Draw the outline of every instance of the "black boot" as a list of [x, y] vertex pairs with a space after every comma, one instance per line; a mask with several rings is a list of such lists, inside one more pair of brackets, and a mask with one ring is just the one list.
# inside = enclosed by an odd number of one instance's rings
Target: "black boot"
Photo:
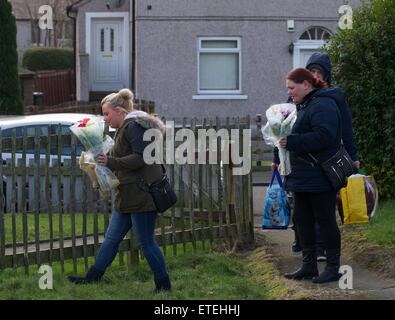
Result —
[[337, 281], [341, 278], [342, 274], [339, 273], [340, 261], [340, 249], [328, 249], [327, 251], [326, 249], [327, 264], [325, 270], [317, 277], [313, 278], [312, 282], [318, 284], [330, 282]]
[[303, 266], [294, 272], [290, 273], [286, 273], [285, 276], [286, 278], [296, 280], [308, 279], [312, 279], [314, 277], [318, 276], [318, 272], [316, 256], [316, 252], [315, 248], [310, 248], [302, 251], [303, 257]]
[[154, 293], [158, 293], [162, 291], [171, 291], [171, 284], [170, 280], [168, 276], [166, 276], [166, 277], [158, 279], [154, 278], [156, 289], [155, 287]]
[[102, 277], [104, 273], [104, 272], [99, 270], [92, 266], [91, 266], [84, 277], [76, 276], [68, 276], [68, 280], [76, 284], [86, 284], [94, 282], [98, 282]]

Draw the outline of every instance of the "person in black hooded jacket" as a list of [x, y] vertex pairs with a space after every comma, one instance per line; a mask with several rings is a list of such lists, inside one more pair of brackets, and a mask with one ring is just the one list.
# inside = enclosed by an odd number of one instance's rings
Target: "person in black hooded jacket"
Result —
[[331, 70], [332, 68], [329, 56], [327, 54], [319, 53], [314, 53], [309, 59], [306, 65], [307, 69], [312, 72], [314, 76], [324, 81], [328, 91], [331, 95], [332, 99], [334, 99], [340, 111], [342, 122], [342, 140], [345, 148], [354, 162], [354, 166], [359, 169], [360, 163], [358, 159], [357, 150], [352, 124], [352, 119], [350, 110], [347, 101], [346, 95], [340, 87], [336, 86], [331, 86]]
[[[346, 95], [342, 89], [337, 86], [331, 86], [332, 77], [331, 74], [332, 67], [329, 56], [327, 54], [319, 53], [314, 53], [307, 62], [306, 67], [308, 70], [312, 72], [315, 77], [325, 82], [324, 88], [326, 88], [331, 97], [336, 103], [340, 112], [342, 121], [342, 141], [347, 151], [354, 162], [354, 166], [359, 170], [360, 164], [358, 158], [357, 149], [354, 136], [351, 113], [347, 101]], [[318, 225], [316, 227], [316, 235], [317, 253], [318, 261], [325, 261], [325, 251], [320, 236], [320, 231]], [[297, 253], [301, 251], [298, 232], [295, 226], [295, 220], [294, 222], [295, 240], [292, 246], [292, 252]], [[276, 168], [280, 162], [278, 155], [278, 150], [275, 149], [272, 167]], [[292, 102], [292, 98], [288, 97], [288, 102]]]
[[[289, 73], [287, 79], [288, 92], [297, 106], [297, 119], [293, 127], [291, 135], [280, 140], [278, 145], [290, 151], [290, 158], [292, 171], [285, 179], [284, 187], [286, 191], [294, 193], [294, 214], [302, 248], [303, 260], [302, 266], [294, 272], [285, 274], [287, 278], [297, 280], [313, 278], [313, 283], [322, 283], [339, 280], [339, 275], [341, 242], [339, 229], [336, 220], [336, 195], [338, 190], [334, 190], [322, 169], [314, 163], [310, 154], [321, 162], [326, 160], [335, 154], [341, 146], [341, 116], [336, 103], [332, 97], [331, 93], [324, 89], [324, 82], [314, 77], [308, 69], [298, 68]], [[326, 249], [327, 263], [324, 272], [318, 275], [316, 250], [315, 223], [318, 223], [321, 233], [322, 240]]]
[[[357, 149], [352, 124], [352, 116], [347, 101], [346, 93], [338, 86], [332, 86], [331, 81], [332, 81], [332, 77], [331, 73], [332, 67], [329, 56], [323, 53], [314, 53], [307, 62], [306, 69], [312, 72], [314, 76], [324, 81], [325, 83], [324, 87], [329, 91], [331, 98], [335, 100], [340, 112], [342, 121], [342, 140], [346, 150], [354, 162], [356, 168], [360, 168], [360, 163], [358, 159]], [[280, 163], [278, 155], [278, 150], [274, 151], [273, 165], [277, 165]], [[287, 102], [292, 103], [292, 97], [289, 97]]]

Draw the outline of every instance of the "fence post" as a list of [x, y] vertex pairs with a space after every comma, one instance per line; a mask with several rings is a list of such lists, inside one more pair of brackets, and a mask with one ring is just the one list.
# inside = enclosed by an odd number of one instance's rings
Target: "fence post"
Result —
[[[22, 219], [23, 249], [24, 256], [23, 257], [23, 261], [25, 274], [29, 275], [29, 266], [28, 241], [28, 218], [26, 204], [26, 192], [27, 176], [26, 159], [27, 141], [26, 126], [23, 129], [23, 141], [22, 154], [22, 158], [19, 165], [22, 169], [22, 175], [19, 180], [20, 185], [18, 185], [18, 192], [21, 191], [20, 199], [22, 199], [18, 202], [21, 208]], [[19, 193], [18, 196], [19, 199]]]
[[50, 160], [51, 144], [52, 140], [51, 137], [50, 126], [47, 126], [47, 142], [45, 160], [45, 197], [47, 205], [48, 214], [49, 232], [49, 264], [52, 265], [53, 259], [53, 211], [54, 213], [53, 206], [51, 201], [50, 192]]
[[[224, 198], [224, 193], [226, 196], [226, 191], [224, 192], [224, 181], [226, 186], [226, 171], [227, 165], [225, 164], [221, 168], [222, 153], [223, 155], [221, 144], [224, 143], [228, 143], [229, 140], [224, 142], [222, 138], [218, 137], [217, 140], [217, 163], [215, 167], [217, 171], [217, 181], [218, 203], [218, 208], [219, 212], [218, 215], [218, 219], [219, 237], [222, 238], [224, 237], [224, 234], [228, 234], [224, 228], [224, 216], [226, 221], [227, 217], [226, 212], [227, 214], [227, 202]], [[215, 120], [215, 126], [217, 133], [221, 128], [221, 119], [217, 116]], [[222, 180], [221, 176], [223, 176], [224, 180]]]
[[[243, 205], [242, 203], [243, 199], [240, 195], [241, 188], [240, 181], [240, 177], [239, 175], [235, 177], [233, 174], [233, 170], [234, 166], [231, 155], [230, 157], [231, 169], [230, 175], [231, 179], [231, 204], [234, 214], [236, 222], [237, 234], [237, 240], [242, 241], [242, 243], [244, 239], [243, 220], [242, 211]], [[238, 129], [239, 142], [240, 144], [240, 127], [238, 119], [232, 118], [233, 122], [235, 126], [235, 129]], [[230, 151], [232, 155], [232, 148], [235, 148], [236, 141], [231, 139], [231, 144]], [[239, 148], [235, 149], [238, 150]]]
[[[199, 197], [198, 205], [199, 209], [200, 225], [200, 236], [203, 250], [205, 250], [205, 241], [204, 222], [205, 216], [203, 212], [203, 164], [197, 164], [198, 168], [198, 199]], [[206, 147], [206, 141], [200, 141], [199, 136], [198, 134], [198, 161], [199, 159], [199, 152], [204, 152], [206, 161], [206, 165], [208, 165], [207, 162], [207, 154], [206, 149], [202, 150], [201, 149], [202, 146]], [[202, 130], [204, 130], [206, 126], [206, 118], [202, 119]], [[201, 144], [203, 145], [199, 145], [199, 141]]]
[[4, 267], [5, 261], [5, 225], [4, 214], [5, 200], [3, 197], [4, 193], [3, 186], [4, 181], [3, 178], [3, 167], [2, 148], [3, 150], [2, 131], [0, 126], [0, 159], [1, 163], [0, 168], [0, 175], [2, 178], [2, 182], [0, 186], [0, 194], [1, 192], [0, 199], [0, 270]]
[[40, 136], [41, 132], [39, 127], [35, 127], [34, 150], [34, 193], [35, 197], [34, 199], [35, 207], [35, 211], [34, 215], [35, 219], [35, 233], [34, 231], [35, 236], [36, 256], [36, 262], [38, 269], [41, 265], [40, 246]]
[[[185, 186], [183, 174], [183, 165], [179, 165], [179, 185], [180, 193], [179, 202], [180, 208], [181, 226], [182, 238], [183, 248], [183, 252], [186, 253], [186, 245], [185, 224], [185, 202], [186, 204], [185, 197]], [[182, 122], [182, 126], [181, 130], [186, 127], [186, 121], [188, 120], [184, 117]]]
[[[206, 170], [208, 170], [208, 193], [209, 197], [208, 220], [209, 232], [210, 248], [212, 251], [213, 247], [214, 236], [213, 231], [213, 176], [212, 172], [214, 167], [214, 164], [210, 164], [210, 160], [207, 165]], [[209, 128], [213, 128], [213, 122], [214, 121], [210, 120]], [[219, 157], [218, 159], [219, 154], [217, 153], [217, 163], [220, 163]], [[217, 146], [217, 150], [209, 150], [212, 152], [217, 152], [218, 149], [218, 144]], [[222, 217], [222, 213], [220, 209], [219, 212]]]
[[61, 131], [61, 123], [57, 127], [57, 176], [58, 174], [57, 181], [57, 198], [58, 202], [57, 206], [58, 208], [59, 230], [59, 247], [60, 257], [61, 273], [64, 274], [64, 262], [65, 258], [64, 254], [63, 223], [63, 197], [61, 185], [62, 181], [61, 157], [62, 138]]
[[83, 188], [83, 192], [85, 196], [84, 195], [82, 203], [83, 201], [82, 216], [83, 214], [82, 223], [83, 244], [83, 254], [84, 258], [85, 272], [88, 268], [88, 259], [87, 238], [87, 229], [88, 201], [87, 197], [88, 193], [88, 179], [87, 175], [84, 174], [81, 179]]
[[235, 221], [234, 195], [234, 178], [232, 174], [233, 166], [231, 155], [231, 126], [230, 119], [231, 118], [227, 117], [226, 122], [226, 127], [228, 131], [229, 135], [229, 151], [228, 149], [229, 157], [229, 163], [225, 167], [225, 185], [226, 191], [225, 189], [226, 208], [225, 206], [226, 213], [226, 217], [227, 233], [229, 237], [229, 242], [230, 246], [233, 246], [233, 243], [236, 237], [236, 235], [232, 226]]
[[[171, 209], [171, 226], [172, 232], [173, 252], [173, 256], [176, 257], [177, 255], [176, 226], [176, 206], [173, 206]], [[171, 185], [174, 191], [175, 189], [175, 161], [174, 162], [173, 164], [170, 164], [170, 173]], [[173, 158], [175, 160], [175, 156], [175, 154]]]
[[128, 268], [132, 266], [136, 266], [138, 265], [140, 261], [139, 256], [139, 250], [138, 245], [135, 239], [134, 240], [133, 232], [131, 229], [129, 232], [130, 241], [129, 239], [130, 247], [129, 254], [128, 267]]
[[15, 180], [16, 174], [15, 168], [16, 162], [16, 130], [14, 127], [12, 130], [12, 154], [11, 167], [12, 173], [11, 184], [12, 182], [11, 189], [11, 203], [12, 225], [12, 238], [13, 260], [13, 268], [16, 269], [17, 267], [17, 257], [16, 246], [17, 241], [16, 236], [17, 238], [16, 231], [16, 205], [15, 207], [16, 197], [15, 191], [16, 178]]
[[[251, 168], [247, 176], [246, 182], [247, 190], [247, 199], [249, 211], [248, 213], [249, 215], [249, 228], [250, 240], [253, 241], [255, 240], [254, 227], [254, 223], [253, 194], [252, 167], [252, 163], [251, 164]], [[247, 118], [247, 127], [251, 132], [251, 140], [252, 138], [251, 119], [249, 115]], [[252, 147], [252, 141], [250, 141], [251, 145]], [[252, 158], [251, 161], [252, 162]]]
[[[193, 253], [196, 253], [196, 246], [195, 225], [195, 215], [194, 211], [195, 207], [194, 202], [194, 164], [190, 164], [188, 165], [189, 173], [189, 189], [190, 193], [189, 194], [190, 202], [189, 206], [190, 206], [189, 214], [190, 218], [191, 236], [192, 241]], [[196, 119], [191, 119], [191, 129], [194, 133], [194, 137], [196, 137]], [[196, 141], [195, 139], [194, 150], [194, 154], [196, 151]], [[196, 158], [195, 161], [196, 163]]]
[[76, 181], [75, 177], [74, 170], [76, 170], [77, 165], [76, 156], [76, 137], [73, 133], [71, 136], [71, 155], [70, 176], [71, 174], [70, 181], [70, 207], [69, 205], [70, 210], [72, 238], [72, 247], [73, 269], [74, 273], [77, 273], [77, 264], [76, 243], [76, 222], [75, 218], [76, 212], [76, 194], [75, 190], [76, 186]]
[[[161, 231], [161, 239], [164, 255], [166, 255], [167, 251], [167, 243], [165, 233], [165, 222], [163, 214], [160, 214], [158, 220], [160, 225]], [[163, 155], [163, 159], [164, 165], [166, 162], [167, 155], [168, 149], [167, 151], [168, 146], [166, 144], [166, 140], [165, 138], [162, 142], [163, 149], [164, 151]], [[166, 123], [166, 121], [165, 117], [162, 117], [161, 119], [163, 123]]]

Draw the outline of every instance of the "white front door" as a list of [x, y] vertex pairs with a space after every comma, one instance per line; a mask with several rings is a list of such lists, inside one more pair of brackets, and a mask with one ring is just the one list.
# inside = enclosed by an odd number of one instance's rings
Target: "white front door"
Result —
[[302, 49], [300, 52], [299, 66], [297, 67], [301, 67], [305, 68], [307, 63], [309, 59], [315, 52], [319, 52], [319, 50]]
[[314, 40], [310, 41], [299, 41], [295, 43], [294, 44], [294, 45], [293, 67], [298, 68], [300, 67], [305, 68], [308, 60], [312, 55], [312, 54], [316, 52], [320, 52], [320, 49], [325, 45], [325, 41]]
[[123, 23], [122, 19], [92, 19], [92, 30], [91, 64], [90, 68], [91, 72], [91, 91], [116, 91], [126, 87], [124, 76], [124, 70], [127, 66], [123, 66], [123, 48], [122, 44], [123, 34]]

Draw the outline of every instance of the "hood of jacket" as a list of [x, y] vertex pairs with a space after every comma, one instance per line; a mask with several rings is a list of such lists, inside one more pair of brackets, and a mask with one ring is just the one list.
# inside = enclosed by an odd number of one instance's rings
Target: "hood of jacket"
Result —
[[127, 114], [125, 118], [125, 120], [131, 119], [142, 127], [146, 129], [159, 129], [163, 136], [165, 133], [165, 124], [157, 117], [149, 114], [143, 111], [136, 110], [138, 111], [133, 111]]
[[336, 86], [335, 86], [328, 89], [320, 91], [316, 96], [327, 97], [332, 98], [336, 103], [338, 107], [342, 105], [346, 99], [346, 95], [342, 89]]
[[324, 79], [328, 84], [331, 84], [332, 77], [331, 76], [331, 72], [332, 68], [329, 56], [327, 54], [319, 53], [314, 53], [309, 59], [307, 62], [306, 67], [308, 70], [311, 65], [316, 64], [322, 67], [325, 72]]

